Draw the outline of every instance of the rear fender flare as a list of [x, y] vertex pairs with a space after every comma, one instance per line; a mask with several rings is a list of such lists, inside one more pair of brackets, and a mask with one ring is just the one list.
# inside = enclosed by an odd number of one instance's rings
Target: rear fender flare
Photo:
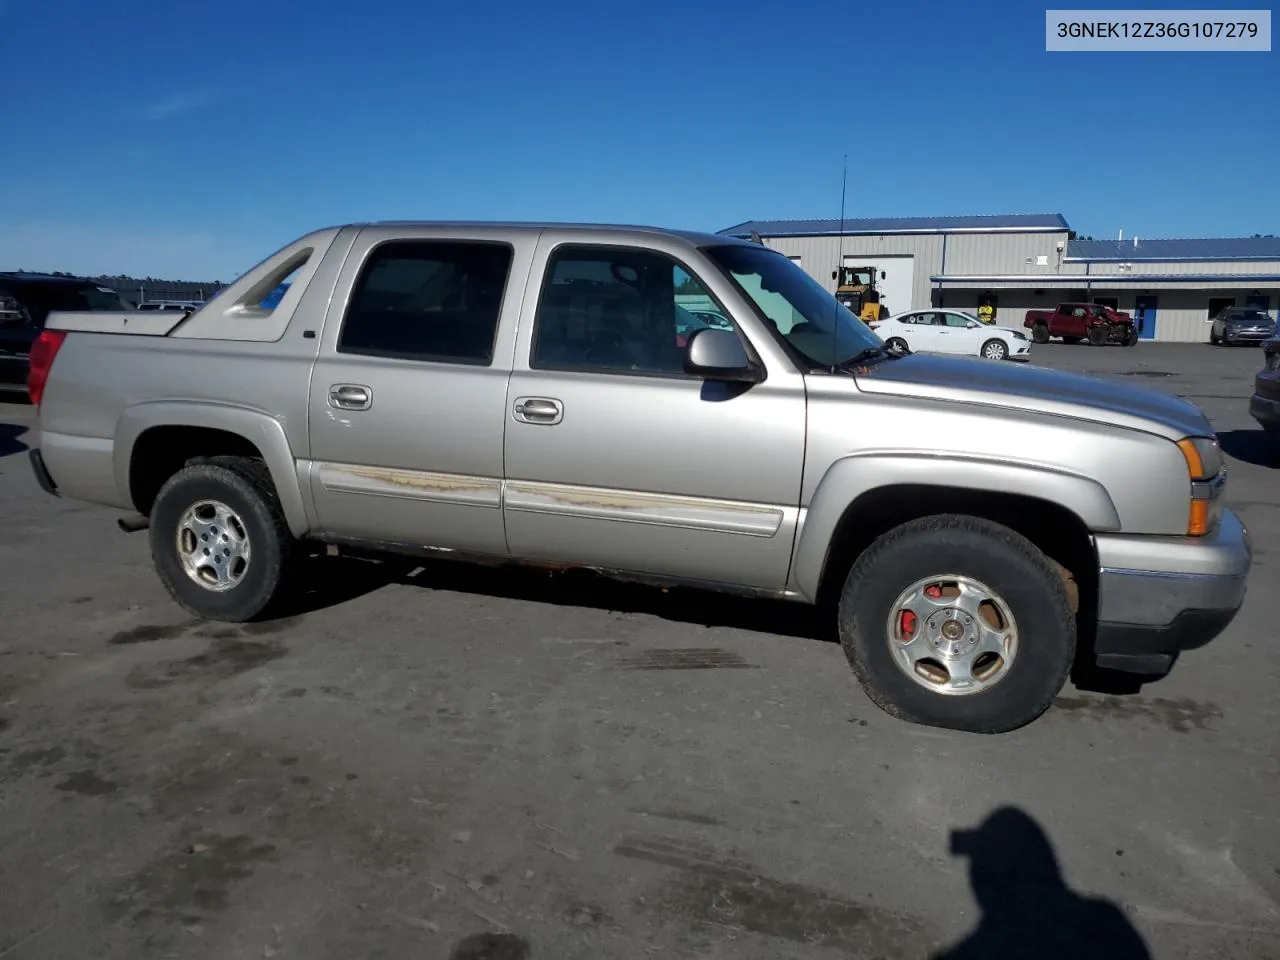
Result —
[[991, 459], [904, 453], [855, 455], [837, 460], [825, 473], [804, 513], [792, 566], [790, 589], [807, 599], [816, 600], [828, 558], [828, 551], [845, 512], [864, 495], [888, 487], [911, 484], [987, 493], [1014, 493], [1055, 503], [1073, 512], [1090, 532], [1117, 531], [1121, 526], [1118, 512], [1107, 490], [1096, 480], [1058, 470]]
[[154, 427], [180, 427], [185, 426], [215, 429], [235, 434], [253, 444], [262, 454], [274, 485], [285, 517], [291, 532], [296, 537], [303, 537], [309, 530], [310, 526], [292, 451], [284, 428], [277, 419], [261, 411], [218, 403], [182, 401], [158, 401], [138, 404], [126, 409], [117, 423], [113, 469], [118, 487], [127, 497], [130, 492], [130, 466], [136, 441], [147, 430]]

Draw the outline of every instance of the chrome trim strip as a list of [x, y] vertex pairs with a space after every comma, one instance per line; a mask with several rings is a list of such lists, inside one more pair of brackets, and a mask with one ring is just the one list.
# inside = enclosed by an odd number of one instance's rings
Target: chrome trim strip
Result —
[[645, 524], [767, 538], [775, 536], [783, 526], [787, 511], [781, 507], [680, 496], [523, 481], [507, 481], [505, 503], [508, 511]]
[[1228, 580], [1246, 578], [1246, 574], [1194, 573], [1099, 567], [1100, 575], [1129, 576], [1148, 578], [1161, 578], [1175, 580], [1200, 581], [1205, 580]]
[[464, 475], [357, 465], [320, 462], [313, 465], [323, 489], [331, 492], [404, 499], [498, 509], [502, 504], [502, 480]]

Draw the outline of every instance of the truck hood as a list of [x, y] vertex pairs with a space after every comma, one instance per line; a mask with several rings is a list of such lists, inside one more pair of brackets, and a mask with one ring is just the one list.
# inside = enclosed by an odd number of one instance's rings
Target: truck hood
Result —
[[1148, 388], [1124, 385], [1084, 375], [977, 358], [913, 354], [902, 358], [883, 361], [872, 366], [866, 374], [854, 376], [860, 392], [876, 395], [911, 397], [945, 402], [973, 404], [1073, 418], [1160, 434], [1174, 440], [1190, 435], [1213, 436], [1215, 432], [1203, 412], [1195, 404]]

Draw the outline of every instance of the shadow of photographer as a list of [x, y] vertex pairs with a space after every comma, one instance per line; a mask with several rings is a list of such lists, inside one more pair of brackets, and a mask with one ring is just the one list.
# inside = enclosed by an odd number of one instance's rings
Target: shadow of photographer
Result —
[[1038, 823], [1026, 813], [1011, 806], [995, 810], [976, 829], [951, 832], [951, 854], [969, 858], [969, 881], [982, 913], [978, 926], [959, 945], [933, 956], [933, 960], [1083, 960], [1150, 960], [1151, 954], [1140, 934], [1117, 905], [1106, 899], [1085, 897], [1069, 889], [1063, 880], [1052, 843]]

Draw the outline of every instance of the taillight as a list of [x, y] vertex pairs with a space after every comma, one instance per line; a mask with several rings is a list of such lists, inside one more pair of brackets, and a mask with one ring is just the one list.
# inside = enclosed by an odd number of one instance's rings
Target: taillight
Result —
[[28, 391], [32, 405], [40, 406], [48, 377], [57, 353], [67, 336], [66, 331], [44, 329], [31, 346], [29, 357]]

